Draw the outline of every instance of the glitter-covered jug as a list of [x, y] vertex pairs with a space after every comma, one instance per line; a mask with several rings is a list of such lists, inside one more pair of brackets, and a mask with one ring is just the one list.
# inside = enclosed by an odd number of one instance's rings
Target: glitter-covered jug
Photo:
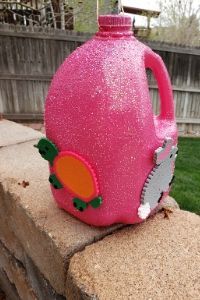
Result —
[[[145, 219], [163, 198], [168, 194], [173, 175], [174, 163], [176, 155], [177, 131], [174, 114], [173, 98], [170, 81], [165, 67], [160, 57], [145, 45], [141, 43], [133, 36], [131, 18], [127, 16], [111, 16], [99, 16], [99, 31], [93, 38], [77, 49], [64, 61], [53, 78], [45, 104], [45, 123], [47, 139], [41, 140], [37, 146], [42, 156], [50, 162], [50, 180], [54, 197], [59, 206], [86, 223], [98, 226], [104, 226], [116, 223], [137, 223]], [[160, 98], [160, 116], [154, 116], [149, 92], [146, 68], [151, 68], [158, 83]]]

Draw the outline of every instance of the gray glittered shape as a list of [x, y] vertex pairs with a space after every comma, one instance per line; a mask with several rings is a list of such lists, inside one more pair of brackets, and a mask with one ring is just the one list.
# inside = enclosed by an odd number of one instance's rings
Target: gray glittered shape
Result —
[[151, 210], [156, 207], [163, 193], [168, 191], [171, 180], [172, 182], [174, 164], [177, 154], [176, 155], [178, 148], [175, 146], [173, 146], [171, 138], [166, 138], [162, 147], [160, 147], [155, 151], [154, 158], [155, 166], [148, 176], [146, 180], [142, 191], [141, 198], [141, 203], [144, 204], [149, 203]]

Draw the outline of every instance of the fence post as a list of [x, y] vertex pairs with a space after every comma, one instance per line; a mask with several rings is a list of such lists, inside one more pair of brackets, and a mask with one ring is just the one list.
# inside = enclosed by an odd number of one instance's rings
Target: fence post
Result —
[[[186, 118], [187, 118], [187, 114], [189, 99], [190, 94], [191, 93], [187, 92], [185, 94], [185, 100], [183, 112], [183, 119]], [[191, 83], [191, 71], [192, 61], [192, 57], [193, 56], [189, 55], [189, 63], [188, 70], [187, 79], [186, 86], [189, 87]], [[185, 124], [184, 129], [185, 133], [186, 132], [187, 126], [187, 124]]]

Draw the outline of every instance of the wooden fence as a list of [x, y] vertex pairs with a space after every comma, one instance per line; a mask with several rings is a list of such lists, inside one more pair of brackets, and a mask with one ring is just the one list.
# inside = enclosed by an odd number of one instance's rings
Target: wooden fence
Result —
[[[19, 26], [0, 24], [0, 111], [7, 119], [22, 120], [41, 120], [43, 112], [44, 102], [52, 76], [65, 57], [84, 42], [90, 38], [89, 35], [46, 28]], [[173, 87], [177, 121], [180, 131], [200, 133], [200, 49], [181, 47], [155, 42], [145, 42], [163, 58], [171, 77]], [[158, 92], [157, 86], [152, 75], [148, 73], [150, 92], [153, 104], [154, 111], [157, 113], [159, 109]]]

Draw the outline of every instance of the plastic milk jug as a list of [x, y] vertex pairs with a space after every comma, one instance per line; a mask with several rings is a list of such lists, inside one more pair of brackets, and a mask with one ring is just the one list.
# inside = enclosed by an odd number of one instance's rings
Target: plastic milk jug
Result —
[[[173, 178], [174, 166], [177, 150], [177, 129], [175, 121], [172, 90], [170, 80], [162, 59], [148, 47], [140, 42], [133, 36], [131, 18], [127, 16], [117, 15], [99, 16], [99, 30], [93, 38], [77, 49], [65, 60], [56, 73], [52, 81], [45, 104], [45, 118], [46, 138], [42, 138], [36, 146], [42, 157], [49, 162], [50, 170], [49, 179], [53, 195], [58, 205], [72, 215], [86, 223], [97, 226], [105, 226], [117, 223], [126, 223], [131, 224], [141, 222], [153, 213], [158, 204], [168, 195]], [[147, 68], [151, 69], [157, 81], [160, 98], [160, 114], [155, 117], [152, 108], [146, 73]]]

